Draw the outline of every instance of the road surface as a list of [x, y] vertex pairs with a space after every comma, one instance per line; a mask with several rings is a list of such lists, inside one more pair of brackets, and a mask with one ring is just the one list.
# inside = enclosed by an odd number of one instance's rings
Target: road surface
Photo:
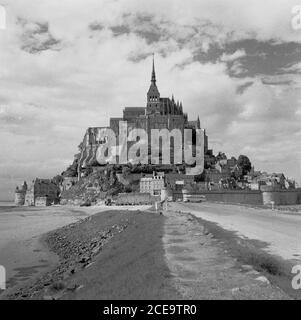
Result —
[[283, 214], [276, 210], [252, 208], [241, 206], [225, 204], [205, 203], [176, 203], [170, 204], [170, 208], [184, 212], [188, 212], [199, 218], [216, 223], [221, 227], [230, 231], [234, 231], [241, 237], [263, 241], [267, 243], [265, 250], [272, 254], [278, 255], [285, 259], [301, 261], [301, 216]]

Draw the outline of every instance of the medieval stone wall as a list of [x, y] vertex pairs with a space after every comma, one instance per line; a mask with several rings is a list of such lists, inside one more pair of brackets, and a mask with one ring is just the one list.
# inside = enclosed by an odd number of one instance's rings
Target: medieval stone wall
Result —
[[43, 207], [50, 206], [52, 204], [51, 200], [47, 197], [37, 197], [35, 200], [35, 206], [39, 207]]
[[300, 198], [301, 190], [298, 189], [294, 190], [278, 190], [274, 188], [272, 188], [268, 186], [261, 186], [262, 195], [263, 199], [263, 203], [267, 205], [271, 204], [272, 202], [276, 205], [295, 205], [301, 203]]
[[[196, 194], [205, 196], [207, 201], [242, 204], [257, 205], [271, 205], [272, 200], [275, 205], [292, 205], [301, 204], [301, 189], [295, 190], [268, 190], [264, 191], [256, 190], [235, 190], [213, 191], [205, 191], [193, 192], [189, 191], [189, 195], [196, 195]], [[180, 199], [183, 200], [183, 196], [182, 192], [178, 191], [173, 193], [174, 200]]]
[[116, 205], [145, 205], [153, 203], [156, 198], [151, 196], [149, 193], [120, 193], [117, 197], [115, 201]]

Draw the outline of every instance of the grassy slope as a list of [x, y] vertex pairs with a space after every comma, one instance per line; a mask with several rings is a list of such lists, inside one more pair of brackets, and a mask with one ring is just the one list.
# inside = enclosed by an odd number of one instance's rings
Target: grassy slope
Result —
[[[164, 252], [162, 240], [163, 234], [163, 221], [164, 217], [154, 213], [137, 211], [105, 211], [97, 214], [84, 220], [51, 232], [45, 236], [45, 240], [53, 251], [60, 257], [60, 264], [53, 270], [45, 274], [32, 285], [12, 293], [8, 298], [13, 299], [61, 299], [181, 299], [172, 284], [171, 275], [164, 258]], [[96, 255], [91, 254], [91, 245], [95, 239], [103, 239], [103, 235], [106, 235], [100, 250]], [[87, 263], [80, 262], [85, 255], [90, 257]]]
[[135, 214], [129, 222], [126, 230], [115, 237], [106, 245], [94, 264], [89, 268], [74, 276], [73, 282], [80, 282], [84, 287], [79, 291], [65, 295], [64, 298], [69, 299], [177, 299], [181, 298], [177, 293], [169, 280], [171, 276], [170, 272], [165, 263], [162, 243], [163, 229], [162, 217], [153, 213], [141, 213]]

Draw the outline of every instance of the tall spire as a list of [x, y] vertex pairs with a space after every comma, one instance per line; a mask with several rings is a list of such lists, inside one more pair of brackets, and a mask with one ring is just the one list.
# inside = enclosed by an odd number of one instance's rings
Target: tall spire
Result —
[[152, 71], [152, 75], [151, 82], [154, 84], [156, 84], [156, 78], [155, 69], [154, 56], [154, 52], [153, 55], [153, 62]]
[[160, 112], [160, 94], [156, 84], [155, 64], [154, 59], [154, 53], [153, 55], [152, 74], [151, 79], [151, 83], [149, 89], [147, 93], [147, 112], [148, 114]]

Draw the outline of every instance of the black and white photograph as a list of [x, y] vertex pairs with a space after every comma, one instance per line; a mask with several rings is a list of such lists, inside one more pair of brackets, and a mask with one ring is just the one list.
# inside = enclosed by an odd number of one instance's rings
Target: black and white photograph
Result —
[[[0, 0], [0, 300], [97, 300], [100, 319], [110, 319], [165, 316], [191, 316], [200, 314], [200, 300], [301, 300], [301, 0]], [[138, 301], [145, 301], [143, 309]]]

